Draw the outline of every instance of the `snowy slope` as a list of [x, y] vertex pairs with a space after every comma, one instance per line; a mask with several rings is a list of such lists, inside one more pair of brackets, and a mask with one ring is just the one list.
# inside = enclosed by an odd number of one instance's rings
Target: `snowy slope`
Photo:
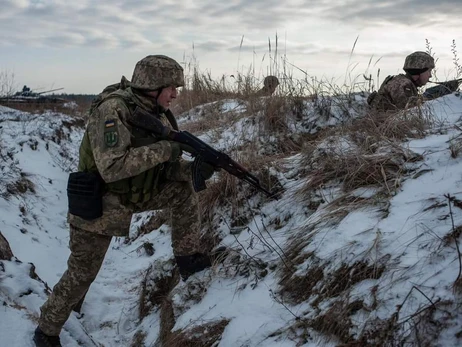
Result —
[[[425, 138], [403, 142], [403, 148], [423, 156], [402, 179], [399, 188], [386, 207], [373, 203], [374, 188], [351, 191], [350, 196], [370, 198], [370, 204], [353, 207], [338, 203], [345, 196], [335, 186], [327, 187], [316, 210], [295, 198], [303, 183], [301, 155], [296, 153], [279, 159], [273, 170], [284, 190], [277, 202], [254, 194], [243, 208], [247, 222], [239, 228], [232, 227], [231, 212], [225, 207], [218, 208], [215, 227], [222, 237], [221, 243], [231, 248], [233, 253], [223, 264], [197, 274], [184, 283], [179, 281], [168, 295], [175, 320], [170, 320], [172, 331], [189, 330], [199, 327], [192, 335], [207, 336], [217, 328], [222, 336], [214, 346], [318, 346], [322, 342], [333, 347], [374, 328], [396, 317], [403, 331], [416, 324], [414, 319], [434, 308], [433, 319], [444, 322], [427, 330], [433, 346], [459, 346], [462, 326], [457, 305], [461, 300], [452, 287], [460, 271], [455, 239], [460, 243], [457, 233], [448, 238], [453, 229], [462, 224], [462, 209], [453, 204], [450, 212], [446, 194], [461, 200], [462, 158], [452, 158], [448, 142], [461, 134], [462, 99], [456, 94], [429, 103], [435, 121]], [[54, 114], [31, 115], [0, 108], [0, 126], [2, 158], [0, 209], [0, 230], [9, 242], [17, 261], [0, 261], [0, 296], [4, 304], [0, 310], [0, 335], [4, 346], [32, 346], [31, 339], [41, 305], [46, 300], [46, 284], [29, 276], [32, 262], [38, 277], [52, 287], [66, 268], [68, 235], [66, 220], [66, 182], [68, 173], [73, 169], [83, 129], [66, 116]], [[140, 317], [140, 295], [144, 287], [154, 290], [172, 276], [172, 255], [168, 225], [162, 225], [149, 233], [136, 237], [150, 215], [146, 213], [134, 217], [129, 239], [114, 239], [99, 275], [90, 289], [82, 309], [83, 316], [72, 314], [61, 335], [64, 346], [151, 346], [160, 345], [161, 329], [166, 320], [162, 305], [145, 307]], [[244, 147], [258, 132], [252, 130], [261, 115], [246, 115], [240, 102], [231, 100], [222, 107], [223, 114], [234, 112], [234, 123], [201, 133], [200, 137], [223, 151], [232, 143], [234, 150]], [[324, 117], [310, 104], [302, 118], [290, 120], [292, 132], [310, 133], [342, 121], [345, 113], [334, 105], [331, 109], [334, 117]], [[344, 320], [352, 323], [347, 332], [339, 328], [334, 333], [324, 326], [340, 303], [357, 305]], [[302, 297], [294, 298], [281, 281], [284, 274], [296, 284], [303, 284]], [[12, 194], [6, 187], [26, 177], [32, 187]], [[190, 115], [179, 120], [182, 127], [198, 117], [192, 110]], [[342, 218], [332, 222], [332, 211], [340, 211]], [[355, 276], [359, 263], [364, 276]], [[154, 254], [147, 251], [146, 244], [153, 244]]]

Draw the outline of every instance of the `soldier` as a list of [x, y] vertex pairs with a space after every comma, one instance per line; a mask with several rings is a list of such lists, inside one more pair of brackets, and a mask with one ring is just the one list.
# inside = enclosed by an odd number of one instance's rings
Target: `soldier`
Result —
[[270, 76], [272, 75], [268, 76], [264, 79], [264, 84], [263, 88], [259, 90], [256, 94], [258, 96], [269, 96], [273, 94], [279, 84], [279, 79], [275, 76]]
[[435, 66], [434, 58], [427, 53], [418, 51], [407, 56], [403, 68], [406, 74], [400, 74], [396, 76], [388, 76], [382, 84], [378, 91], [371, 94], [368, 99], [368, 103], [374, 111], [388, 111], [401, 110], [420, 105], [424, 101], [419, 94], [417, 88], [425, 85], [431, 77], [432, 70]]
[[[171, 103], [177, 96], [177, 88], [184, 85], [183, 69], [174, 59], [161, 55], [152, 55], [144, 58], [136, 64], [129, 87], [119, 89], [102, 97], [92, 110], [80, 148], [78, 172], [71, 174], [68, 182], [70, 238], [70, 254], [67, 270], [53, 289], [52, 293], [41, 309], [41, 314], [34, 338], [36, 346], [61, 346], [59, 336], [61, 330], [73, 309], [84, 296], [97, 275], [113, 236], [127, 236], [133, 213], [168, 208], [170, 212], [172, 233], [172, 247], [181, 277], [185, 280], [192, 274], [211, 266], [213, 254], [210, 250], [211, 246], [201, 234], [198, 198], [191, 185], [191, 163], [180, 159], [183, 147], [178, 143], [159, 139], [143, 130], [130, 126], [128, 120], [137, 108], [148, 111], [162, 121], [164, 125], [178, 129], [175, 119], [169, 108]], [[204, 162], [200, 170], [204, 179], [209, 179], [213, 174], [215, 168]], [[121, 85], [128, 81], [123, 77]]]

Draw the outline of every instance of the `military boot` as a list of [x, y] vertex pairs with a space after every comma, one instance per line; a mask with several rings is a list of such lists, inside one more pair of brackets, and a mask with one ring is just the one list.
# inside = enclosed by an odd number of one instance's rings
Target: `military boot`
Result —
[[46, 335], [38, 326], [35, 331], [33, 340], [35, 343], [36, 347], [62, 347], [59, 336], [52, 336]]
[[196, 253], [192, 255], [182, 256], [175, 256], [176, 261], [178, 266], [181, 278], [185, 281], [192, 275], [205, 269], [211, 267], [213, 263], [218, 262], [222, 262], [225, 258], [227, 254], [226, 247], [220, 247], [208, 254], [200, 253]]

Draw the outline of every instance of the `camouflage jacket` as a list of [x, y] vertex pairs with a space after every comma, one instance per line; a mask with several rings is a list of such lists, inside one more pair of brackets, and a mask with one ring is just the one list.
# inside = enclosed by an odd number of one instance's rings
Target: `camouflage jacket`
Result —
[[373, 110], [380, 111], [388, 111], [401, 110], [417, 106], [422, 103], [422, 99], [415, 84], [409, 75], [400, 74], [391, 78], [387, 78], [382, 84], [377, 93], [371, 102], [370, 105]]
[[[143, 203], [150, 199], [154, 199], [163, 181], [167, 180], [186, 181], [190, 179], [190, 163], [181, 160], [173, 163], [168, 162], [173, 152], [169, 141], [159, 140], [151, 135], [130, 126], [127, 121], [136, 106], [141, 107], [157, 115], [164, 125], [172, 127], [165, 114], [171, 111], [159, 111], [153, 100], [136, 93], [129, 88], [111, 94], [103, 100], [90, 116], [80, 148], [79, 157], [79, 171], [98, 171], [100, 175], [106, 184], [106, 191], [103, 197], [103, 216], [91, 221], [69, 214], [68, 219], [69, 223], [84, 230], [107, 235], [123, 236], [128, 234], [132, 213], [142, 211]], [[112, 95], [116, 93], [121, 95]]]

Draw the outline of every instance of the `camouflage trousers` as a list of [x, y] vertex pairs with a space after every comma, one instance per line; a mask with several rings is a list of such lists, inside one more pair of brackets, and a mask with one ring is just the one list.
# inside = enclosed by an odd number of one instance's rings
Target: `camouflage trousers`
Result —
[[[98, 233], [86, 231], [76, 227], [71, 224], [70, 229], [70, 248], [71, 252], [68, 262], [68, 268], [53, 289], [52, 293], [41, 309], [41, 315], [39, 321], [39, 326], [45, 334], [57, 337], [73, 309], [85, 295], [91, 284], [95, 279], [100, 269], [112, 238], [105, 233]], [[168, 182], [155, 197], [138, 208], [136, 212], [151, 210], [156, 210], [168, 208], [169, 212], [170, 224], [172, 228], [172, 243], [173, 251], [176, 256], [207, 252], [211, 244], [209, 238], [200, 234], [200, 223], [198, 197], [194, 191], [190, 182]]]
[[112, 238], [113, 237], [84, 231], [70, 225], [70, 247], [71, 253], [67, 263], [68, 267], [59, 281], [53, 289], [52, 293], [41, 309], [41, 315], [39, 321], [39, 326], [45, 334], [52, 336], [58, 336], [64, 324], [68, 318], [73, 308], [85, 294], [89, 287], [96, 277], [99, 271]]
[[211, 245], [211, 238], [207, 235], [201, 235], [200, 215], [199, 202], [198, 197], [193, 188], [191, 182], [179, 181], [169, 181], [161, 188], [160, 193], [147, 202], [140, 206], [140, 211], [167, 209], [169, 221], [172, 231], [172, 245], [174, 256], [180, 256], [189, 255], [206, 252], [209, 245]]

